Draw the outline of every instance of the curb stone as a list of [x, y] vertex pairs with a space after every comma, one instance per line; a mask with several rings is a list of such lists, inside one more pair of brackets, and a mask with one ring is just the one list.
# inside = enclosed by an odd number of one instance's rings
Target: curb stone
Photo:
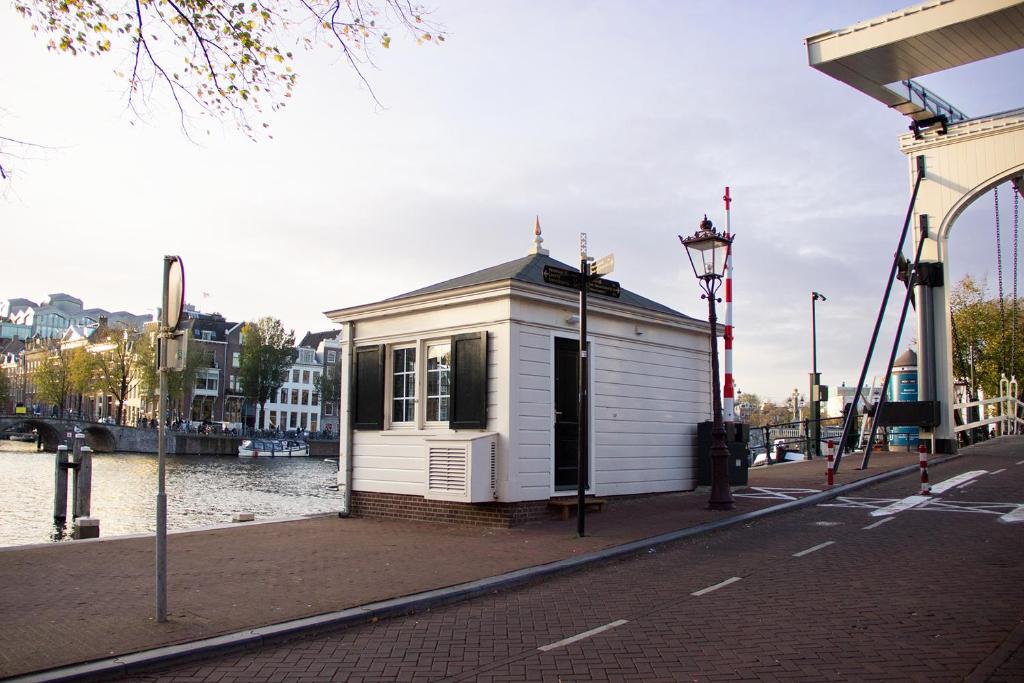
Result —
[[[346, 609], [179, 644], [159, 647], [110, 658], [50, 669], [8, 679], [12, 683], [44, 683], [70, 681], [98, 681], [121, 677], [161, 665], [184, 663], [188, 661], [236, 651], [253, 649], [297, 636], [348, 627], [462, 601], [485, 594], [518, 587], [541, 578], [575, 571], [594, 564], [642, 552], [650, 548], [724, 529], [774, 515], [813, 506], [859, 489], [916, 472], [919, 466], [915, 463], [780, 504], [715, 521], [638, 540], [573, 557], [460, 584], [366, 604]], [[962, 457], [962, 453], [937, 457], [930, 464], [940, 464]]]

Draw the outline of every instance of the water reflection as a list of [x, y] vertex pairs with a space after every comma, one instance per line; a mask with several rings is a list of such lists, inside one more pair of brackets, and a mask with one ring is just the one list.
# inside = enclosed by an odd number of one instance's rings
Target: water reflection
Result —
[[[230, 522], [232, 512], [254, 512], [257, 519], [337, 511], [342, 503], [339, 492], [327, 488], [336, 484], [337, 461], [327, 462], [317, 457], [240, 459], [231, 457], [177, 456], [167, 458], [168, 529], [174, 531]], [[36, 452], [33, 444], [0, 441], [0, 546], [63, 540], [70, 537], [70, 529], [53, 524], [54, 454]], [[100, 518], [102, 537], [155, 531], [157, 456], [125, 453], [97, 454], [93, 456], [92, 516]]]

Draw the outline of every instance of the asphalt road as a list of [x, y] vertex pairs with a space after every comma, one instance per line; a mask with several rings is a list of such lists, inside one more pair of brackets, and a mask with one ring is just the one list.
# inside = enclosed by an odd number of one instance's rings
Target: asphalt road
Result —
[[134, 677], [141, 681], [488, 681], [701, 680], [819, 681], [823, 680], [1024, 681], [1024, 521], [1004, 521], [1004, 515], [1024, 516], [1024, 452], [1003, 448], [954, 460], [931, 471], [933, 487], [961, 475], [957, 484], [914, 507], [884, 515], [882, 510], [919, 491], [915, 477], [905, 477], [857, 491], [858, 495], [699, 538], [655, 548], [631, 558], [435, 610], [174, 667]]

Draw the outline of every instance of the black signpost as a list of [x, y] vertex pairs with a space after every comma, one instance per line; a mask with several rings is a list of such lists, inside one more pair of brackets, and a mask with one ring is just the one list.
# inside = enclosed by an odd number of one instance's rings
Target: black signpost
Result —
[[618, 282], [604, 279], [599, 276], [610, 273], [614, 265], [614, 258], [610, 255], [598, 261], [594, 268], [591, 264], [591, 259], [586, 256], [585, 235], [581, 235], [581, 261], [580, 272], [553, 266], [544, 266], [543, 277], [545, 282], [579, 291], [580, 311], [580, 329], [578, 407], [577, 509], [577, 529], [579, 538], [585, 536], [585, 493], [588, 483], [587, 479], [589, 455], [589, 362], [587, 344], [587, 314], [588, 294], [597, 294], [619, 299], [620, 287]]

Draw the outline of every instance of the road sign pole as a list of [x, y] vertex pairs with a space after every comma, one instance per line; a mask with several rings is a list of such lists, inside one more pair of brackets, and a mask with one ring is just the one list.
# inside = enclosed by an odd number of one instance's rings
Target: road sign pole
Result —
[[588, 386], [587, 319], [587, 302], [590, 276], [584, 235], [581, 235], [580, 298], [580, 327], [578, 407], [578, 419], [577, 528], [579, 538], [585, 536], [585, 493], [587, 482], [588, 449], [589, 445], [588, 412], [589, 405]]
[[167, 308], [170, 267], [170, 257], [164, 257], [162, 300], [157, 340], [159, 389], [158, 402], [158, 483], [156, 499], [155, 579], [156, 585], [155, 605], [157, 622], [163, 623], [167, 621], [166, 606], [166, 512], [165, 467], [166, 429], [164, 416], [167, 387], [166, 368], [167, 364], [166, 351], [168, 313]]

